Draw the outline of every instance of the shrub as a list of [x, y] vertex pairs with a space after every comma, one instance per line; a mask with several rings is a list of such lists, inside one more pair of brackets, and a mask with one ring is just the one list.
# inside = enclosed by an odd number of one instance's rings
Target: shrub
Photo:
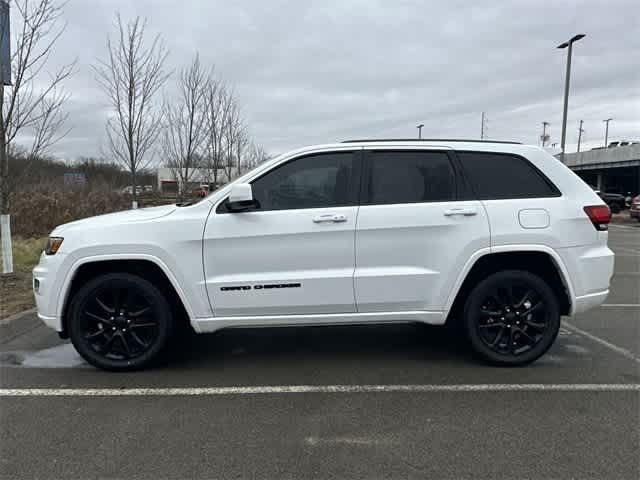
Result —
[[[129, 209], [131, 204], [131, 198], [105, 185], [70, 186], [52, 182], [48, 182], [16, 190], [12, 194], [10, 200], [10, 212], [12, 216], [12, 234], [21, 237], [40, 237], [48, 235], [55, 226], [82, 218]], [[145, 206], [145, 198], [140, 200], [141, 206]]]

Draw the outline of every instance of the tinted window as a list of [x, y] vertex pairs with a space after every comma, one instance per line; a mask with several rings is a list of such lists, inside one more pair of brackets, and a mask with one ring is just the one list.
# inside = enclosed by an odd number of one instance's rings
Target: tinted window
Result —
[[551, 182], [528, 161], [520, 156], [505, 154], [478, 152], [457, 152], [465, 172], [480, 199], [534, 198], [559, 196], [559, 192]]
[[446, 153], [440, 152], [398, 151], [379, 151], [368, 153], [370, 169], [368, 192], [368, 204], [390, 204], [447, 201], [455, 198], [455, 175]]
[[355, 204], [355, 190], [352, 186], [354, 173], [354, 155], [350, 152], [311, 155], [294, 160], [281, 166], [252, 182], [253, 195], [260, 205], [260, 210], [272, 210], [295, 209], [328, 207]]

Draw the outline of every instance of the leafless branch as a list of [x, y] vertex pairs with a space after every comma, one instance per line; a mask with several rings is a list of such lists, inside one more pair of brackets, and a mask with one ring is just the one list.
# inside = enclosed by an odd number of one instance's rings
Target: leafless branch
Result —
[[196, 168], [202, 168], [203, 149], [207, 135], [206, 105], [207, 83], [208, 77], [200, 62], [198, 54], [187, 69], [183, 69], [178, 82], [178, 97], [175, 102], [165, 101], [163, 109], [166, 126], [164, 130], [162, 146], [164, 156], [169, 166], [178, 180], [179, 188], [179, 197], [183, 197]]
[[125, 166], [131, 173], [134, 199], [136, 203], [136, 176], [139, 171], [147, 167], [153, 159], [152, 150], [161, 132], [162, 109], [155, 100], [157, 94], [171, 73], [163, 69], [168, 53], [160, 36], [155, 36], [151, 42], [147, 42], [145, 37], [147, 22], [139, 17], [125, 24], [117, 13], [115, 24], [117, 35], [114, 41], [110, 36], [107, 40], [107, 58], [98, 61], [94, 68], [99, 83], [106, 94], [113, 110], [113, 116], [108, 120], [106, 128], [108, 147], [115, 160]]
[[[61, 111], [69, 96], [62, 91], [62, 84], [75, 70], [75, 61], [64, 66], [50, 75], [43, 88], [36, 88], [34, 80], [39, 79], [57, 42], [65, 30], [66, 25], [60, 21], [65, 3], [52, 0], [16, 0], [13, 4], [18, 20], [13, 43], [14, 48], [11, 60], [13, 78], [11, 87], [0, 86], [0, 213], [7, 213], [10, 190], [17, 182], [8, 183], [8, 153], [16, 148], [13, 143], [21, 132], [27, 131], [26, 137], [32, 137], [32, 145], [27, 150], [26, 162], [35, 157], [45, 155], [51, 147], [69, 132], [63, 128], [67, 115]], [[20, 171], [26, 172], [28, 167], [26, 163]]]

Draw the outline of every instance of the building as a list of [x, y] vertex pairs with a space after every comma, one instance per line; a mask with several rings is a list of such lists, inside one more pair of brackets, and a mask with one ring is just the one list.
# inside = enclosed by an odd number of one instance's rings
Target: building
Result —
[[[157, 184], [158, 192], [164, 196], [177, 196], [181, 186], [180, 176], [175, 168], [161, 167], [157, 171]], [[195, 169], [189, 174], [190, 179], [186, 188], [187, 191], [196, 189], [205, 184], [214, 186], [214, 178], [217, 178], [217, 183], [219, 185], [227, 183], [228, 179], [223, 169], [218, 169], [217, 177], [214, 174], [213, 169], [205, 169]]]
[[572, 169], [589, 184], [604, 192], [611, 192], [625, 194], [630, 191], [634, 195], [640, 193], [640, 141], [621, 146], [614, 142], [608, 147], [602, 147], [582, 152], [565, 154], [566, 165]]

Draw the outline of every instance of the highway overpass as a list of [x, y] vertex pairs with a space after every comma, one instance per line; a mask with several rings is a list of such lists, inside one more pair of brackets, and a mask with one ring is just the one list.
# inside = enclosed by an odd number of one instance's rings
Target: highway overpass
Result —
[[603, 147], [581, 152], [565, 154], [565, 163], [588, 183], [603, 191], [608, 191], [626, 194], [628, 192], [635, 194], [640, 193], [640, 143], [634, 143], [624, 146]]

